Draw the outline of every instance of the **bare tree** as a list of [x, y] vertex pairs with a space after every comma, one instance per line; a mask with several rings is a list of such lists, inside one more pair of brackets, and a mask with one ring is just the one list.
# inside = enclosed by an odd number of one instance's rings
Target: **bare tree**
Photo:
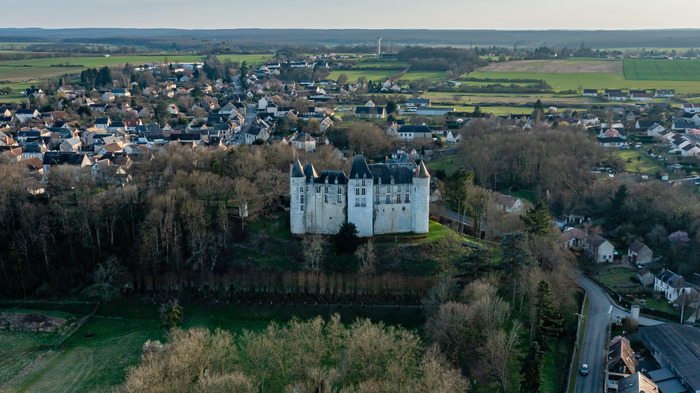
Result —
[[323, 244], [324, 240], [322, 236], [318, 234], [305, 235], [302, 244], [302, 250], [305, 262], [310, 269], [316, 272], [318, 272], [324, 256]]

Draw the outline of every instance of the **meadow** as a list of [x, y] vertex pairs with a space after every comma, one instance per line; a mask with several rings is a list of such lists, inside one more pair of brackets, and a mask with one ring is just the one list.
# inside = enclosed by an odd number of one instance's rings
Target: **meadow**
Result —
[[[123, 299], [104, 304], [96, 314], [59, 346], [54, 345], [64, 337], [56, 334], [0, 331], [0, 351], [3, 355], [0, 359], [0, 389], [15, 392], [73, 392], [77, 393], [110, 391], [110, 387], [123, 381], [127, 367], [138, 364], [143, 343], [148, 340], [164, 340], [165, 334], [158, 317], [158, 305], [151, 302], [128, 302]], [[225, 305], [206, 305], [199, 303], [183, 305], [184, 315], [183, 328], [199, 326], [225, 329], [238, 334], [245, 330], [262, 330], [271, 322], [285, 323], [293, 318], [308, 319], [320, 315], [326, 318], [338, 312], [343, 322], [348, 323], [358, 318], [367, 318], [393, 325], [401, 325], [410, 329], [420, 329], [424, 322], [422, 310], [416, 307], [403, 307], [373, 308], [325, 306], [313, 307], [277, 307]], [[25, 373], [7, 386], [7, 382], [41, 355]], [[35, 310], [42, 313], [51, 313], [43, 310]]]
[[652, 175], [664, 171], [664, 167], [660, 164], [639, 150], [619, 150], [612, 152], [625, 162], [627, 172], [643, 173]]

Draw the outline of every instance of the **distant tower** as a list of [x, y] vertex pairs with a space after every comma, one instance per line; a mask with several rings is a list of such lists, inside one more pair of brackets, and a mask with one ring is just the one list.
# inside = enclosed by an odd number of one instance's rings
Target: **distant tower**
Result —
[[378, 46], [377, 55], [379, 58], [381, 55], [381, 42], [382, 38], [381, 37], [377, 37], [378, 42]]

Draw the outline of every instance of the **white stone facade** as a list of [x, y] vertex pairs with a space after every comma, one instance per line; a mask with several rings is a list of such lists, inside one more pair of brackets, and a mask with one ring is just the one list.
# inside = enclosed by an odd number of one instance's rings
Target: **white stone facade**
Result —
[[308, 233], [335, 234], [346, 221], [355, 224], [359, 236], [368, 237], [377, 234], [413, 232], [414, 233], [428, 233], [430, 177], [423, 163], [417, 166], [413, 164], [378, 164], [368, 165], [362, 155], [355, 155], [350, 176], [341, 171], [323, 171], [319, 176], [310, 163], [303, 170], [299, 160], [294, 164], [290, 177], [290, 220], [291, 232], [298, 235]]

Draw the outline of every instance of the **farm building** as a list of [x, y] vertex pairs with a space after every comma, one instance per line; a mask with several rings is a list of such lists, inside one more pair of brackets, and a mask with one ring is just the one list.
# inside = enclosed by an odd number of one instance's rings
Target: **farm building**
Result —
[[655, 326], [641, 327], [638, 332], [642, 340], [660, 366], [667, 368], [675, 375], [677, 379], [689, 392], [700, 393], [700, 330], [692, 327], [671, 323], [665, 323]]

